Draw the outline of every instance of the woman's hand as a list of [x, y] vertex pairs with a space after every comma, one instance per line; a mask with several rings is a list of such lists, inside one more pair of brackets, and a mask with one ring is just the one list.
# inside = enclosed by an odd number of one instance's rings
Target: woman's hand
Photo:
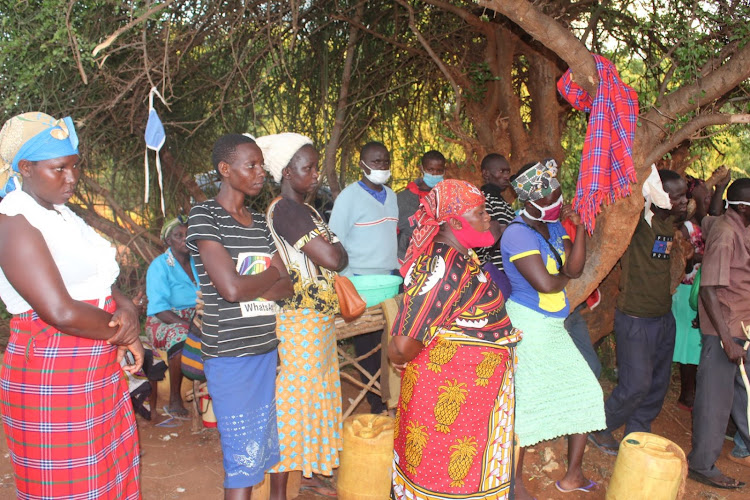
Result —
[[133, 364], [123, 366], [123, 370], [124, 370], [131, 374], [134, 374], [140, 370], [143, 364], [145, 357], [145, 350], [139, 338], [131, 344], [118, 346], [117, 357], [118, 365], [128, 351], [133, 355], [134, 360]]
[[571, 204], [566, 204], [562, 206], [561, 215], [562, 220], [568, 219], [575, 225], [581, 225], [582, 221], [580, 216], [573, 208]]
[[144, 290], [139, 290], [137, 294], [131, 299], [139, 315], [145, 315], [147, 310], [148, 303], [148, 299]]
[[391, 363], [392, 367], [394, 368], [399, 375], [403, 375], [403, 373], [408, 363], [409, 362], [406, 362], [399, 364], [392, 362]]
[[140, 331], [140, 324], [137, 310], [133, 302], [117, 290], [113, 288], [113, 297], [117, 305], [117, 309], [112, 316], [108, 326], [112, 328], [116, 328], [116, 332], [108, 339], [108, 343], [120, 346], [126, 346], [132, 344], [139, 339]]

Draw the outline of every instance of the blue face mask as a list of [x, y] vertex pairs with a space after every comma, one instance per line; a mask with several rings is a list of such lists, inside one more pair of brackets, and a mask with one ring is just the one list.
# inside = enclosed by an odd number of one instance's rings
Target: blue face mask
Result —
[[423, 181], [428, 187], [432, 188], [444, 179], [444, 174], [437, 175], [428, 173], [423, 171]]

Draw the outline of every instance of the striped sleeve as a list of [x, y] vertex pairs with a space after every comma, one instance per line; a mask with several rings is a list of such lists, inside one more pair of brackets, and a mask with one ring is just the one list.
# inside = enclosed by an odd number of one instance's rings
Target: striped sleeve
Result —
[[222, 243], [222, 239], [219, 230], [219, 225], [216, 220], [215, 216], [211, 211], [209, 207], [204, 204], [198, 204], [193, 206], [190, 212], [188, 222], [188, 229], [186, 241], [188, 249], [192, 252], [197, 253], [198, 251], [196, 243], [199, 240], [205, 240], [216, 241]]

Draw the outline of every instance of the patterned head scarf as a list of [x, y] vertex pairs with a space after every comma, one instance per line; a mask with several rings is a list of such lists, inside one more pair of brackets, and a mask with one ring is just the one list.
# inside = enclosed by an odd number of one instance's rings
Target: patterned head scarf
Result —
[[535, 201], [547, 196], [560, 187], [560, 182], [556, 179], [557, 169], [557, 165], [554, 159], [545, 159], [531, 167], [519, 175], [512, 181], [512, 185], [519, 199], [523, 203], [530, 201]]
[[304, 146], [314, 144], [310, 138], [300, 134], [288, 132], [259, 137], [255, 139], [256, 143], [263, 153], [265, 168], [272, 176], [276, 184], [281, 182], [283, 169], [288, 166], [293, 156]]
[[421, 200], [419, 210], [409, 219], [412, 224], [416, 223], [404, 261], [400, 271], [404, 277], [413, 262], [426, 251], [432, 241], [438, 233], [440, 225], [452, 218], [456, 218], [485, 202], [484, 196], [480, 190], [473, 185], [465, 181], [454, 179], [448, 179], [440, 182]]
[[21, 183], [18, 167], [19, 160], [39, 161], [77, 154], [78, 139], [72, 119], [68, 117], [58, 120], [44, 113], [38, 112], [31, 112], [15, 116], [6, 122], [0, 132], [0, 196], [5, 196], [13, 190], [20, 188]]
[[160, 233], [161, 239], [165, 241], [170, 235], [173, 230], [177, 227], [181, 225], [187, 225], [188, 221], [187, 217], [183, 215], [178, 215], [177, 217], [166, 222], [162, 228]]

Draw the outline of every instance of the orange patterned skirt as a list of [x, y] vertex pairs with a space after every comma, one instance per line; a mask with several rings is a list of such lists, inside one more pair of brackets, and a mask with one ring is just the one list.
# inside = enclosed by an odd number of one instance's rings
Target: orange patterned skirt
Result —
[[513, 462], [513, 428], [515, 403], [513, 381], [516, 347], [492, 344], [458, 334], [444, 332], [435, 337], [406, 368], [402, 377], [400, 397], [396, 417], [392, 498], [419, 500], [446, 499], [504, 499], [509, 497]]

